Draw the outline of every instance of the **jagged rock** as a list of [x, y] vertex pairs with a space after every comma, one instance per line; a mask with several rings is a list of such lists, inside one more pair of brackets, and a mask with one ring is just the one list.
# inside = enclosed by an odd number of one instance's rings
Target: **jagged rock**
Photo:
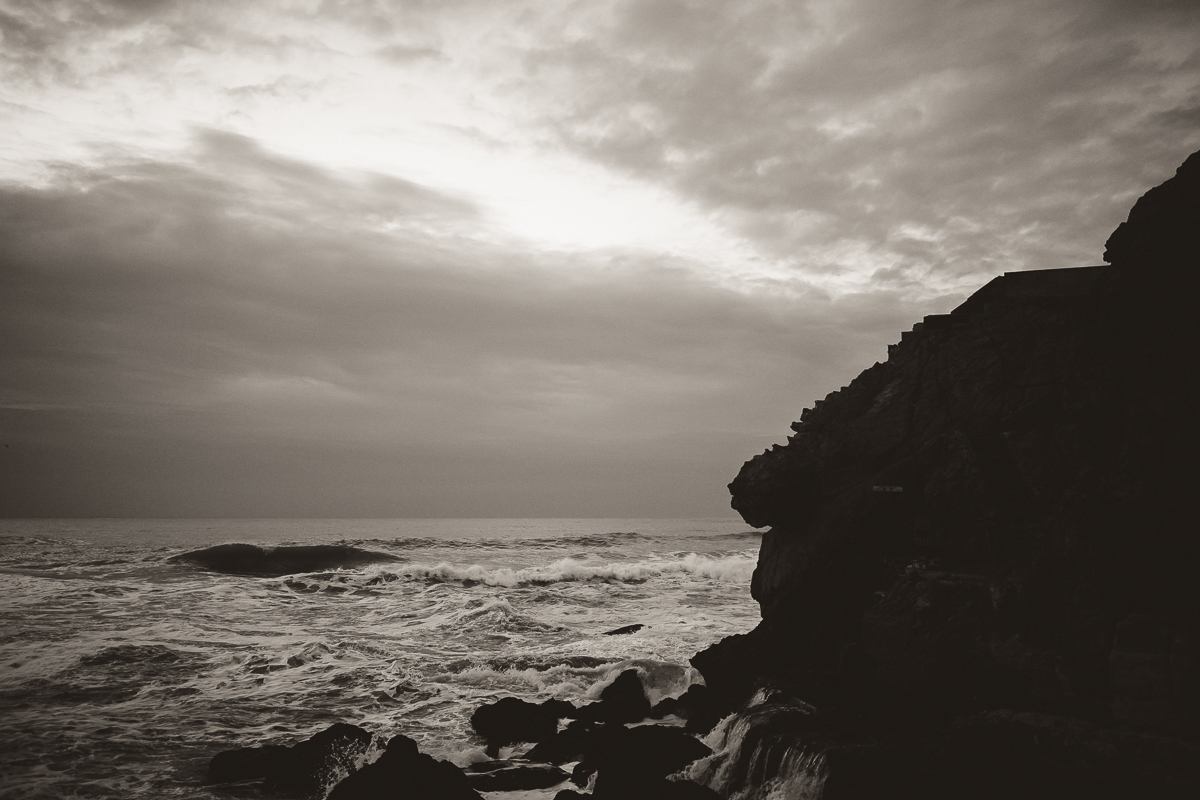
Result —
[[691, 788], [685, 783], [678, 786], [663, 786], [665, 777], [710, 754], [711, 750], [694, 736], [675, 726], [645, 725], [628, 728], [620, 725], [575, 721], [554, 737], [543, 742], [526, 754], [526, 758], [557, 763], [578, 760], [571, 779], [582, 787], [595, 774], [595, 797], [627, 798], [646, 797], [706, 797], [701, 787]]
[[328, 795], [327, 800], [483, 800], [470, 785], [462, 770], [450, 762], [437, 760], [430, 756], [419, 752], [416, 743], [407, 737], [398, 735], [392, 738], [379, 758], [338, 783]]
[[638, 631], [645, 627], [643, 624], [632, 624], [608, 631], [602, 633], [602, 635], [609, 636], [630, 634]]
[[661, 719], [673, 715], [683, 718], [686, 722], [685, 729], [692, 733], [701, 733], [709, 730], [729, 710], [724, 708], [709, 687], [703, 684], [691, 684], [685, 693], [676, 698], [667, 697], [654, 706], [649, 716], [653, 719]]
[[652, 792], [663, 789], [659, 782], [696, 760], [710, 755], [712, 751], [695, 737], [676, 727], [653, 725], [645, 725], [631, 728], [609, 726], [592, 735], [588, 748], [573, 777], [577, 782], [595, 771], [596, 779], [594, 792], [597, 797], [622, 797], [651, 796]]
[[570, 775], [560, 768], [544, 764], [536, 765], [510, 764], [499, 768], [478, 773], [468, 773], [467, 779], [471, 787], [478, 791], [487, 792], [529, 790], [549, 788], [569, 780]]
[[658, 782], [657, 788], [652, 788], [652, 793], [645, 795], [648, 800], [656, 800], [660, 798], [664, 800], [723, 800], [719, 794], [711, 788], [686, 780], [670, 780], [664, 779]]
[[600, 700], [578, 709], [578, 718], [587, 720], [619, 723], [636, 722], [644, 719], [650, 715], [651, 707], [642, 685], [636, 669], [629, 669], [621, 673], [618, 678], [601, 692]]
[[714, 734], [719, 753], [695, 772], [723, 796], [758, 796], [765, 784], [773, 787], [773, 797], [819, 797], [825, 800], [875, 800], [882, 797], [951, 800], [967, 798], [1050, 800], [1067, 796], [1111, 800], [1133, 797], [1184, 799], [1200, 784], [1200, 744], [1052, 715], [1002, 710], [961, 718], [946, 726], [911, 725], [902, 720], [853, 719], [819, 712], [778, 689], [747, 703]]
[[264, 779], [267, 775], [279, 770], [286, 762], [291, 749], [285, 746], [270, 745], [256, 748], [241, 748], [218, 753], [210, 760], [205, 784], [219, 784]]
[[[1200, 154], [1195, 154], [1171, 180], [1145, 194], [1107, 243], [1111, 266], [1005, 273], [954, 310], [918, 325], [878, 364], [801, 415], [788, 442], [748, 461], [731, 484], [732, 504], [752, 526], [767, 527], [751, 586], [764, 618], [754, 632], [724, 640], [692, 660], [716, 696], [729, 708], [765, 679], [801, 688], [815, 699], [842, 704], [870, 696], [948, 715], [1004, 706], [1102, 718], [1112, 714], [1138, 725], [1194, 730], [1200, 722], [1195, 646], [1200, 630], [1200, 543], [1189, 501], [1200, 481], [1200, 417], [1200, 316], [1193, 307], [1200, 285]], [[1117, 623], [1131, 614], [1170, 620], [1171, 634], [1152, 654], [1112, 647]]]
[[472, 716], [470, 721], [473, 728], [486, 742], [489, 755], [495, 757], [500, 746], [516, 742], [539, 742], [557, 733], [558, 718], [575, 712], [574, 706], [566, 701], [548, 701], [540, 705], [512, 697], [504, 697], [495, 703], [482, 705]]
[[1110, 678], [1113, 695], [1113, 719], [1142, 727], [1174, 731], [1186, 728], [1188, 720], [1197, 716], [1197, 691], [1200, 687], [1200, 637], [1180, 628], [1169, 618], [1132, 614], [1118, 622], [1110, 662]]
[[572, 790], [563, 790], [554, 795], [554, 800], [580, 800], [585, 797], [595, 800], [720, 800], [720, 795], [708, 788], [686, 780], [674, 781], [663, 779], [657, 779], [645, 783], [638, 787], [629, 789], [627, 793], [617, 795], [598, 792], [590, 794], [582, 793]]
[[1127, 221], [1120, 224], [1107, 241], [1104, 259], [1111, 264], [1137, 269], [1152, 261], [1156, 266], [1170, 265], [1195, 272], [1197, 268], [1196, 244], [1200, 229], [1200, 152], [1189, 156], [1178, 169], [1175, 176], [1149, 191], [1138, 200], [1130, 211]]
[[603, 723], [580, 720], [572, 722], [564, 729], [538, 743], [523, 756], [528, 760], [557, 764], [581, 760], [589, 749], [592, 738], [596, 731], [605, 727]]
[[358, 761], [372, 743], [372, 735], [358, 726], [338, 723], [291, 747], [269, 746], [220, 752], [210, 761], [206, 784], [217, 784], [262, 779], [262, 790], [269, 795], [304, 798], [319, 796], [333, 780], [354, 770]]
[[654, 706], [649, 717], [659, 719], [669, 715], [676, 715], [686, 719], [700, 707], [701, 707], [708, 692], [708, 687], [703, 684], [691, 684], [683, 694], [678, 697], [667, 697]]

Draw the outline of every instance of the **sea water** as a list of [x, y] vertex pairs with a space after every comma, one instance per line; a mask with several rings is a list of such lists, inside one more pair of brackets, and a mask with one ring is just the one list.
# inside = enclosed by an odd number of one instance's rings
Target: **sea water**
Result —
[[[208, 759], [222, 749], [298, 742], [336, 722], [354, 723], [384, 737], [404, 733], [425, 752], [464, 766], [487, 758], [468, 721], [477, 706], [503, 696], [590, 701], [624, 669], [637, 669], [653, 703], [703, 679], [688, 664], [689, 656], [728, 635], [751, 630], [759, 616], [748, 590], [759, 543], [758, 533], [735, 520], [0, 520], [0, 796], [7, 798], [211, 798], [229, 795], [201, 785]], [[396, 559], [366, 567], [267, 577], [215, 573], [170, 558], [194, 550], [234, 541], [270, 546], [348, 545]], [[605, 632], [634, 623], [645, 626], [633, 634], [607, 636]]]

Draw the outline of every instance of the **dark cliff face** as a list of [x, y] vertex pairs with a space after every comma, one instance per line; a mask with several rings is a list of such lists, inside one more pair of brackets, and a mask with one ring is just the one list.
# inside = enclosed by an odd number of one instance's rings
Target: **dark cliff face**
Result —
[[1200, 618], [1200, 309], [1196, 309], [1200, 256], [1200, 153], [1191, 156], [1172, 179], [1144, 195], [1107, 243], [1108, 266], [1010, 273], [994, 280], [950, 314], [928, 317], [850, 385], [805, 410], [787, 442], [748, 461], [730, 486], [733, 507], [754, 527], [767, 527], [752, 587], [764, 620], [752, 634], [727, 639], [693, 659], [710, 684], [735, 696], [761, 680], [790, 681], [812, 688], [871, 686], [956, 710], [1008, 707], [1058, 710], [1175, 729], [1197, 724]]

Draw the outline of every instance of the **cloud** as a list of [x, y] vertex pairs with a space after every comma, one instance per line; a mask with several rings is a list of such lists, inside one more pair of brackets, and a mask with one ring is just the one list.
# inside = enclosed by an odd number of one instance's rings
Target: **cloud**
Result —
[[[9, 495], [7, 513], [449, 515], [722, 512], [724, 483], [744, 458], [785, 430], [793, 402], [846, 381], [886, 334], [914, 313], [894, 292], [832, 301], [827, 296], [738, 291], [704, 280], [685, 263], [648, 253], [544, 254], [496, 245], [471, 203], [393, 177], [338, 174], [266, 151], [245, 137], [201, 129], [189, 161], [124, 160], [93, 169], [63, 166], [55, 184], [42, 190], [10, 186], [0, 197], [0, 342], [6, 477], [30, 490]], [[49, 483], [61, 487], [53, 504], [44, 494]]]
[[146, 51], [167, 41], [181, 42], [192, 40], [200, 32], [211, 28], [211, 21], [219, 17], [225, 4], [219, 0], [205, 4], [204, 15], [192, 4], [169, 0], [6, 0], [0, 8], [0, 35], [4, 45], [0, 59], [7, 81], [40, 83], [49, 81], [72, 82], [81, 79], [87, 72], [77, 69], [77, 62], [91, 64], [87, 56], [102, 50], [107, 56], [131, 56], [134, 50]]
[[374, 54], [387, 61], [398, 64], [403, 64], [426, 59], [444, 59], [445, 55], [435, 48], [424, 46], [411, 46], [395, 44], [379, 48]]
[[[616, 4], [611, 19], [582, 38], [547, 39], [527, 52], [529, 96], [540, 99], [544, 123], [574, 151], [647, 180], [664, 183], [725, 216], [763, 248], [807, 274], [844, 270], [872, 274], [884, 265], [950, 287], [1008, 269], [1068, 266], [1096, 262], [1104, 238], [1127, 211], [1128, 196], [1200, 145], [1200, 133], [1184, 127], [1200, 91], [1200, 9], [1186, 2], [1145, 5], [1044, 2], [933, 2], [861, 3], [685, 2], [681, 0], [632, 0]], [[945, 234], [897, 241], [897, 226]]]
[[1200, 13], [1193, 2], [946, 2], [611, 0], [206, 4], [10, 1], [0, 4], [5, 131], [0, 163], [11, 180], [0, 193], [0, 427], [0, 479], [13, 488], [1, 513], [442, 515], [723, 513], [726, 483], [746, 457], [780, 437], [805, 405], [851, 379], [921, 314], [944, 310], [1002, 270], [1096, 264], [1105, 239], [1136, 198], [1200, 145]]

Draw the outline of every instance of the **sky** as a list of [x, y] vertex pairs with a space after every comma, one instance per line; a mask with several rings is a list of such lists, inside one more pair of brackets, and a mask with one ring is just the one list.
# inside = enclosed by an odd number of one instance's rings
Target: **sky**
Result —
[[852, 380], [925, 314], [946, 312], [1003, 271], [1100, 264], [1105, 240], [1140, 194], [1166, 179], [1200, 143], [1200, 3], [1147, 0], [793, 0], [348, 0], [336, 1], [0, 0], [0, 515], [67, 517], [732, 517], [726, 486], [746, 459], [784, 438], [804, 407]]

